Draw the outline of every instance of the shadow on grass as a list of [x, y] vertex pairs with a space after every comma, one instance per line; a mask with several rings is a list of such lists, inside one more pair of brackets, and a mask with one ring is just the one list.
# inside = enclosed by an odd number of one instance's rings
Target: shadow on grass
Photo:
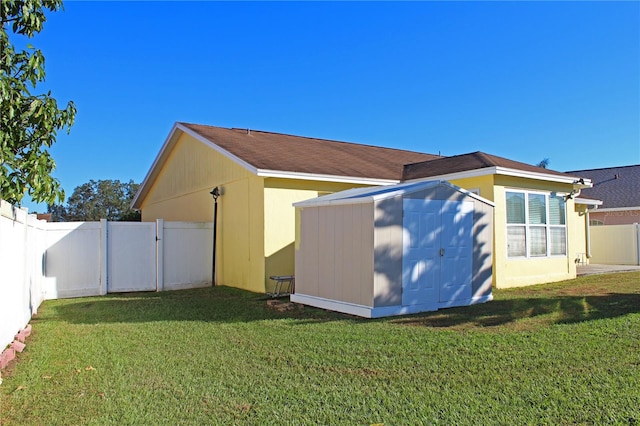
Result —
[[478, 305], [448, 309], [403, 317], [369, 320], [309, 307], [299, 310], [280, 312], [268, 308], [265, 299], [258, 294], [227, 287], [217, 287], [160, 293], [132, 293], [89, 298], [52, 301], [52, 310], [43, 316], [80, 324], [151, 322], [158, 321], [193, 321], [231, 323], [283, 319], [295, 320], [295, 324], [341, 320], [356, 323], [375, 321], [388, 322], [401, 325], [422, 326], [436, 328], [468, 329], [506, 326], [517, 323], [525, 323], [529, 326], [579, 322], [617, 317], [632, 313], [640, 312], [640, 293], [617, 293], [593, 295], [579, 295], [520, 297], [498, 300]]
[[518, 298], [492, 301], [485, 304], [449, 309], [402, 318], [397, 318], [392, 321], [398, 324], [432, 327], [437, 328], [477, 328], [505, 326], [523, 320], [530, 320], [528, 324], [548, 325], [553, 324], [568, 324], [601, 319], [613, 318], [633, 313], [640, 312], [640, 294], [613, 293], [604, 295], [584, 296], [563, 296], [528, 298]]
[[286, 318], [298, 319], [302, 321], [315, 322], [349, 318], [341, 314], [310, 308], [282, 313], [268, 308], [264, 295], [228, 287], [192, 289], [157, 293], [132, 293], [110, 294], [106, 296], [50, 301], [51, 307], [41, 314], [38, 319], [58, 319], [76, 324], [127, 323], [165, 321], [189, 321], [234, 323]]

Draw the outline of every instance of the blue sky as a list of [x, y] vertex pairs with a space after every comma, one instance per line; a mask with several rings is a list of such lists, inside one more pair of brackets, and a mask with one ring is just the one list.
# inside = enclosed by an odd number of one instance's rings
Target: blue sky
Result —
[[[62, 106], [73, 99], [79, 111], [70, 135], [61, 134], [52, 152], [58, 166], [55, 173], [69, 196], [76, 186], [95, 178], [142, 181], [175, 121], [270, 131], [452, 155], [481, 151], [528, 163], [550, 158], [550, 168], [560, 171], [640, 164], [640, 2], [228, 2], [66, 2], [64, 11], [50, 14], [42, 32], [29, 42], [45, 54], [47, 79], [38, 92], [49, 90]], [[44, 207], [25, 203], [33, 211]]]

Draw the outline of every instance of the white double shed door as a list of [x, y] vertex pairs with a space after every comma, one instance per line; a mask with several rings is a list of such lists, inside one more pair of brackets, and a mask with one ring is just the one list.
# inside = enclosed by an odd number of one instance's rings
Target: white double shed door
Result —
[[416, 306], [423, 305], [424, 310], [436, 310], [443, 307], [466, 305], [472, 300], [473, 223], [474, 203], [466, 201], [456, 201], [409, 199], [404, 198], [403, 203], [403, 234], [402, 301], [403, 306]]

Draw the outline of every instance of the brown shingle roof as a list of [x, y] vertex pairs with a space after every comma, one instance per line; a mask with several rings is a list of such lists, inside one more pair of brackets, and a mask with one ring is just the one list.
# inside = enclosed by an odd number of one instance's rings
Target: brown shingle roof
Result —
[[442, 157], [435, 155], [403, 150], [297, 136], [245, 129], [233, 129], [186, 123], [178, 123], [249, 164], [257, 169], [311, 174], [396, 180], [401, 180], [404, 164], [437, 159]]
[[480, 152], [475, 152], [466, 154], [436, 159], [434, 160], [405, 165], [403, 175], [403, 180], [417, 179], [438, 176], [455, 173], [494, 167], [499, 167], [523, 171], [547, 174], [568, 177], [572, 176], [568, 174], [523, 163], [497, 156]]

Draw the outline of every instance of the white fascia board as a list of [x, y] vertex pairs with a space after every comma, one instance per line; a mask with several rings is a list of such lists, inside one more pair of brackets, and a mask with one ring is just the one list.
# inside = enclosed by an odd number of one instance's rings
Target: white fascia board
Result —
[[[554, 182], [578, 185], [573, 177], [567, 177], [549, 174], [542, 172], [533, 172], [514, 169], [496, 166], [479, 169], [440, 175], [417, 179], [411, 181], [430, 180], [452, 180], [484, 176], [493, 174], [517, 177]], [[582, 187], [591, 187], [591, 180], [585, 179], [585, 185], [579, 185]]]
[[476, 177], [494, 174], [496, 174], [496, 167], [488, 167], [490, 168], [485, 168], [453, 173], [446, 174], [415, 179], [405, 181], [407, 182], [414, 182], [436, 180], [451, 180]]
[[538, 180], [542, 180], [561, 183], [567, 183], [582, 188], [588, 188], [592, 186], [590, 180], [584, 179], [585, 184], [578, 184], [573, 176], [566, 176], [553, 175], [542, 172], [538, 172], [524, 171], [510, 168], [496, 167], [496, 174], [518, 177]]
[[293, 179], [343, 183], [372, 185], [377, 186], [391, 185], [399, 183], [399, 181], [395, 180], [372, 178], [331, 175], [316, 174], [299, 172], [282, 171], [263, 169], [257, 169], [256, 174], [261, 177]]
[[618, 208], [600, 208], [599, 207], [598, 212], [611, 212], [626, 211], [630, 211], [640, 210], [640, 207], [620, 207]]
[[[603, 201], [599, 200], [591, 199], [580, 198], [578, 197], [573, 201], [577, 204], [599, 206], [603, 204]], [[604, 209], [599, 209], [600, 212]]]

